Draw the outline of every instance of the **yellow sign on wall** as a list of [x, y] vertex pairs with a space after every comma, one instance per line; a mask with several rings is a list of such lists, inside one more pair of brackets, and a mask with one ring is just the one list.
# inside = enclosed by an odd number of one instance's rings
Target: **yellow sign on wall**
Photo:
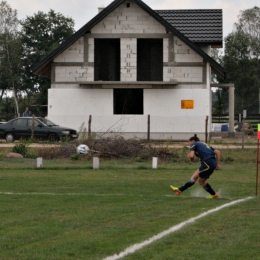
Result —
[[194, 109], [194, 100], [181, 100], [181, 109]]

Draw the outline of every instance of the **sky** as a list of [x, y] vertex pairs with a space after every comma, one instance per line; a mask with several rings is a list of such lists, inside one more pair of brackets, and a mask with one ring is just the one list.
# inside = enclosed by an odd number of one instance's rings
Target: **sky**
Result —
[[[12, 8], [17, 10], [19, 19], [24, 19], [28, 16], [32, 16], [39, 11], [46, 13], [51, 9], [58, 13], [71, 18], [75, 21], [75, 30], [77, 31], [96, 15], [98, 14], [98, 7], [107, 7], [113, 0], [73, 0], [75, 1], [64, 0], [5, 0]], [[234, 23], [238, 21], [238, 16], [241, 10], [244, 10], [252, 8], [256, 6], [260, 7], [260, 0], [216, 0], [212, 1], [206, 0], [183, 0], [179, 1], [175, 0], [144, 0], [142, 1], [151, 8], [156, 10], [163, 9], [223, 9], [223, 38], [232, 32]]]

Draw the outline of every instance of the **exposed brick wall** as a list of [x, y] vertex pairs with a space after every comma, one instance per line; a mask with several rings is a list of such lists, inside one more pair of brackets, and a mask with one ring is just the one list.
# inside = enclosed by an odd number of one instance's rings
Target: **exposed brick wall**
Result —
[[[137, 5], [130, 0], [122, 4], [99, 23], [91, 29], [91, 33], [100, 35], [104, 34], [114, 36], [119, 33], [122, 38], [122, 34], [139, 34], [143, 36], [143, 34], [153, 34], [156, 39], [157, 34], [165, 34], [165, 28], [152, 17]], [[174, 36], [170, 51], [169, 48], [169, 38], [163, 38], [163, 61], [165, 64], [163, 70], [163, 80], [168, 82], [175, 80], [182, 82], [196, 82], [198, 83], [203, 81], [203, 71], [202, 67], [180, 67], [174, 66], [174, 63], [202, 63], [203, 59], [188, 46]], [[86, 62], [80, 67], [75, 67], [71, 66], [65, 67], [56, 67], [55, 72], [55, 81], [60, 82], [88, 82], [94, 80], [94, 40], [91, 35], [85, 39], [88, 43], [87, 48], [87, 60], [84, 60], [84, 37], [82, 37], [56, 58], [53, 62]], [[121, 39], [121, 81], [125, 82], [130, 81], [136, 81], [137, 73], [137, 38], [130, 38], [126, 37]], [[128, 9], [126, 3], [131, 3]], [[169, 62], [171, 63], [169, 66], [165, 65]]]
[[83, 67], [69, 66], [64, 67], [62, 66], [57, 66], [55, 70], [55, 81], [58, 82], [80, 82], [93, 81], [94, 79], [94, 68], [90, 66], [85, 66], [87, 67], [81, 66]]
[[84, 54], [84, 40], [82, 36], [80, 39], [79, 39], [74, 43], [67, 49], [62, 53], [54, 59], [54, 62], [83, 62]]
[[136, 81], [137, 75], [137, 41], [136, 39], [128, 38], [122, 38], [121, 41], [121, 81]]
[[[103, 33], [107, 34], [108, 33], [112, 34], [125, 33], [165, 33], [165, 28], [158, 22], [136, 4], [132, 0], [125, 2], [112, 12], [104, 19], [93, 28], [92, 27], [91, 33]], [[127, 9], [127, 3], [130, 3], [130, 7]]]

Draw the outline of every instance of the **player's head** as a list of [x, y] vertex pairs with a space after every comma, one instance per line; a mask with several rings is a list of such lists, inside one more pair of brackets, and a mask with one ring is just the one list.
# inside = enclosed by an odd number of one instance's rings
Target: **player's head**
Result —
[[195, 142], [200, 141], [200, 140], [195, 133], [194, 136], [190, 137], [189, 141], [191, 142]]

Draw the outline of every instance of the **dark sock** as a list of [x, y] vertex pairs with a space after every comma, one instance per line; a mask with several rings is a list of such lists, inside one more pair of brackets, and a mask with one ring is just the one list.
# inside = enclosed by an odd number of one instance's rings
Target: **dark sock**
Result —
[[184, 184], [184, 185], [179, 188], [179, 189], [181, 192], [187, 189], [193, 185], [194, 185], [195, 182], [191, 180], [189, 180], [189, 181]]
[[209, 193], [212, 195], [213, 195], [217, 194], [215, 192], [209, 184], [207, 183], [203, 188]]

